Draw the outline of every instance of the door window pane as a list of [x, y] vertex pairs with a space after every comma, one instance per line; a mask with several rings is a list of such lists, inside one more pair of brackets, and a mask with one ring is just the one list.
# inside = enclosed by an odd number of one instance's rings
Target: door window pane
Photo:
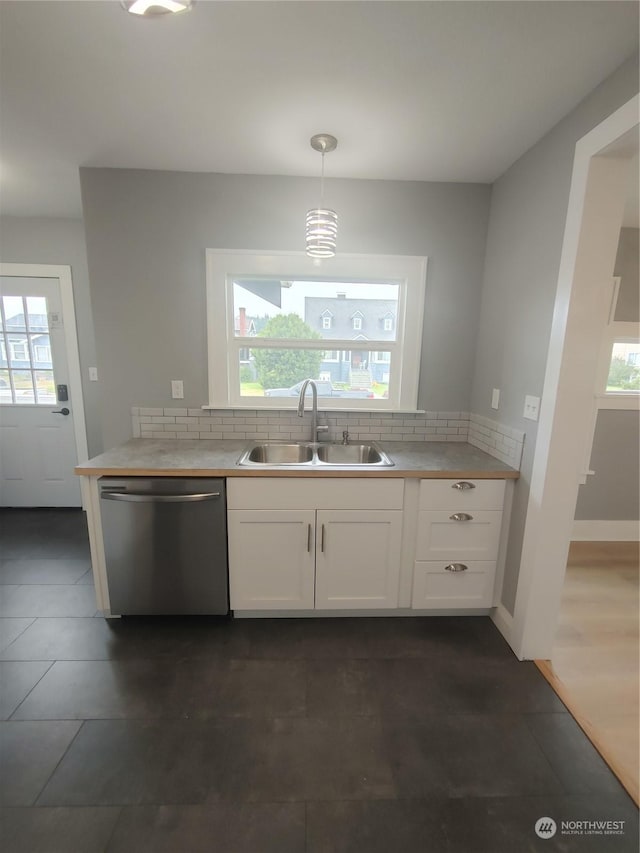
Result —
[[13, 370], [12, 375], [15, 393], [15, 404], [34, 404], [36, 401], [33, 380], [33, 375], [31, 371], [23, 370]]
[[56, 393], [53, 372], [52, 370], [36, 370], [34, 375], [37, 395], [37, 402], [41, 404], [54, 405], [56, 402]]
[[22, 297], [3, 296], [3, 311], [7, 330], [25, 330], [25, 313], [23, 301]]
[[0, 316], [3, 321], [0, 336], [0, 404], [51, 405], [56, 404], [55, 383], [48, 325], [47, 302], [46, 297], [34, 297], [3, 296], [0, 305]]
[[48, 323], [46, 298], [42, 297], [26, 297], [28, 317], [28, 326], [31, 331], [48, 331]]

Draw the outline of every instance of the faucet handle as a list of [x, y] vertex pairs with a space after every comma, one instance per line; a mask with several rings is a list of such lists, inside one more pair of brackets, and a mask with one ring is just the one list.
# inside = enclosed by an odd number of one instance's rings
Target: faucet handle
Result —
[[317, 425], [316, 430], [318, 432], [328, 432], [329, 428], [330, 427], [326, 424], [322, 424], [324, 425]]
[[347, 445], [349, 441], [349, 432], [348, 430], [344, 430], [342, 434], [342, 444]]

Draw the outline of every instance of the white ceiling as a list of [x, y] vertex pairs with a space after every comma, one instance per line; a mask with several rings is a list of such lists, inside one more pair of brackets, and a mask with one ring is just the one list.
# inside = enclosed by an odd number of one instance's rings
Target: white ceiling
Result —
[[128, 16], [115, 0], [68, 2], [0, 2], [0, 108], [1, 210], [12, 215], [81, 216], [78, 165], [236, 173], [319, 175], [320, 157], [309, 147], [309, 136], [322, 131], [338, 136], [338, 149], [326, 158], [327, 177], [492, 182], [638, 47], [638, 4], [634, 2], [392, 2], [309, 0], [301, 2], [219, 2], [200, 0], [187, 14], [151, 20]]

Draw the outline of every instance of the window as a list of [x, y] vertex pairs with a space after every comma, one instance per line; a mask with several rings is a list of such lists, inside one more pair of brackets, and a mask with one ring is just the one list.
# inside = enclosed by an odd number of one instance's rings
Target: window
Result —
[[393, 322], [392, 318], [386, 317], [388, 318], [384, 318], [383, 325], [384, 332], [385, 331], [391, 331], [393, 328]]
[[331, 317], [329, 316], [323, 316], [322, 319], [322, 328], [326, 330], [331, 328]]
[[[426, 258], [397, 256], [339, 256], [320, 265], [303, 254], [244, 252], [207, 250], [207, 302], [210, 408], [294, 407], [291, 390], [305, 377], [319, 379], [322, 364], [337, 362], [331, 369], [332, 383], [322, 401], [322, 408], [408, 410], [416, 409], [424, 301]], [[362, 327], [379, 328], [379, 318], [388, 314], [396, 317], [395, 327], [382, 338], [367, 340], [366, 351], [353, 349]], [[362, 398], [350, 394], [350, 373], [358, 371], [357, 382], [369, 381], [373, 397]], [[239, 316], [254, 318], [256, 331], [251, 339], [233, 319]], [[375, 371], [373, 354], [383, 354], [385, 382], [383, 386]], [[252, 374], [241, 368], [240, 353], [249, 348]], [[326, 350], [329, 340], [334, 349]]]
[[607, 395], [616, 394], [640, 394], [640, 369], [639, 353], [640, 340], [618, 340], [613, 341], [611, 345], [607, 378], [605, 391]]
[[0, 404], [50, 405], [56, 401], [54, 376], [52, 369], [40, 369], [42, 365], [51, 366], [51, 348], [42, 342], [48, 340], [48, 317], [45, 297], [3, 296], [0, 300]]
[[374, 353], [374, 360], [378, 363], [390, 363], [390, 352], [386, 351], [380, 351]]

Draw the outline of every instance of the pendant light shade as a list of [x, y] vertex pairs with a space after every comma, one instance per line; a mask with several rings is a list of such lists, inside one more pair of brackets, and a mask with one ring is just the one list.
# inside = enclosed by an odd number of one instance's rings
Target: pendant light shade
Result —
[[324, 154], [337, 148], [337, 139], [329, 134], [316, 134], [310, 140], [311, 147], [322, 154], [320, 201], [319, 206], [308, 211], [306, 217], [306, 255], [315, 258], [326, 258], [333, 257], [336, 252], [337, 226], [338, 217], [335, 211], [324, 206]]

